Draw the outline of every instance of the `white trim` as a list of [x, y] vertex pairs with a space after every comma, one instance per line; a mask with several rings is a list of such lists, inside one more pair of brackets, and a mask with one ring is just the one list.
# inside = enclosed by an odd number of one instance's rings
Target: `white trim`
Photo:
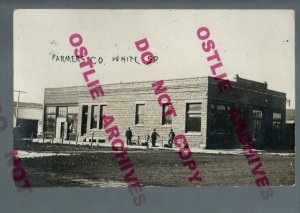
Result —
[[145, 101], [135, 101], [135, 105], [138, 104], [145, 104]]
[[185, 135], [190, 136], [202, 136], [202, 132], [188, 132], [184, 133]]
[[185, 100], [185, 103], [203, 103], [203, 100], [198, 100], [200, 99], [196, 100]]
[[108, 102], [82, 102], [78, 103], [78, 107], [80, 105], [108, 105]]
[[286, 121], [286, 124], [295, 124], [295, 121], [293, 120], [290, 120]]
[[[136, 101], [134, 102], [133, 111], [134, 117], [133, 121], [133, 125], [136, 127], [141, 127], [145, 125], [146, 106], [145, 101]], [[144, 121], [142, 125], [141, 123], [135, 124], [137, 113], [137, 105], [144, 105]]]

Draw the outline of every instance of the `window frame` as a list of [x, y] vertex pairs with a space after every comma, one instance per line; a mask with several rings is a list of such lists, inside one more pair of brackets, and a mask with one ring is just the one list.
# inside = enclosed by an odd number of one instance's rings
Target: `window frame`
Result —
[[103, 112], [105, 111], [105, 107], [107, 107], [107, 104], [100, 104], [99, 115], [99, 122], [98, 129], [103, 130], [104, 130], [103, 123], [103, 119], [105, 114]]
[[171, 106], [174, 104], [172, 103], [164, 103], [162, 107], [162, 118], [161, 125], [166, 126], [172, 126], [173, 121], [172, 116], [172, 114], [168, 115], [168, 116], [170, 119], [171, 123], [166, 123], [167, 120], [165, 115], [164, 115], [166, 111], [167, 110], [165, 110], [167, 106]]
[[[57, 115], [57, 117], [66, 118], [68, 113], [68, 107], [66, 106], [57, 106], [57, 111], [56, 109]], [[61, 112], [65, 113], [65, 115], [60, 115], [60, 111]], [[65, 110], [64, 112], [62, 111]]]
[[[135, 106], [135, 125], [143, 126], [145, 122], [145, 103], [136, 103]], [[143, 114], [139, 113], [140, 111], [140, 110], [139, 106], [143, 106]], [[140, 116], [143, 115], [143, 121], [141, 124], [140, 120]]]
[[[44, 120], [43, 131], [45, 135], [45, 138], [53, 138], [55, 137], [56, 127], [56, 123], [58, 112], [58, 106], [52, 106], [46, 105], [45, 107], [44, 116]], [[48, 115], [49, 117], [53, 117], [53, 131], [48, 131], [49, 123], [49, 119], [47, 119]], [[47, 108], [51, 108], [55, 110], [50, 110], [50, 112], [47, 112]]]
[[210, 125], [209, 127], [209, 131], [215, 133], [219, 133], [226, 134], [232, 132], [232, 124], [230, 121], [230, 117], [229, 113], [227, 113], [231, 108], [232, 106], [227, 102], [214, 102], [209, 104], [210, 106], [210, 113], [208, 118], [209, 120]]
[[272, 116], [272, 120], [275, 121], [281, 121], [282, 117], [282, 113], [280, 112], [273, 112]]
[[[67, 114], [78, 114], [79, 110], [79, 106], [75, 105], [69, 105], [71, 106], [67, 106]], [[74, 110], [75, 109], [77, 110]]]
[[[72, 122], [72, 130], [68, 129], [68, 137], [69, 139], [70, 134], [74, 134], [77, 135], [78, 133], [78, 119], [79, 115], [78, 110], [79, 112], [79, 106], [77, 105], [69, 105], [71, 106], [67, 106], [67, 119], [68, 127], [69, 129], [69, 126]], [[72, 119], [69, 118], [72, 117]]]
[[[202, 126], [202, 102], [194, 101], [192, 102], [186, 102], [185, 111], [185, 133], [200, 134], [201, 134], [202, 130], [201, 132]], [[188, 124], [189, 114], [199, 114], [200, 122], [200, 130], [198, 131], [192, 131], [188, 130], [189, 125]], [[194, 104], [199, 104], [200, 106], [200, 110], [198, 112], [190, 113], [189, 112], [190, 106]]]

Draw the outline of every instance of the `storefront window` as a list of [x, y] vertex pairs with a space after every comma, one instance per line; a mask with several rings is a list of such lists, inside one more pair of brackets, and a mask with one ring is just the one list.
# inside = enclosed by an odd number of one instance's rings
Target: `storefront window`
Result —
[[68, 106], [67, 110], [68, 112], [68, 114], [78, 114], [78, 106]]
[[45, 112], [44, 129], [44, 137], [47, 138], [54, 138], [55, 134], [56, 122], [56, 106], [46, 106], [45, 109], [46, 109]]
[[68, 131], [67, 130], [68, 137], [66, 137], [70, 140], [76, 140], [77, 134], [78, 116], [78, 106], [68, 106], [67, 109], [67, 113], [68, 113], [67, 117], [67, 121], [68, 127], [67, 125]]
[[56, 114], [56, 107], [46, 107], [46, 114]]
[[55, 126], [56, 116], [54, 115], [46, 115], [45, 118], [45, 128], [44, 130], [45, 134], [45, 138], [53, 138], [55, 133]]
[[230, 130], [232, 125], [230, 122], [230, 117], [229, 113], [226, 112], [226, 108], [228, 110], [230, 110], [230, 107], [226, 105], [220, 105], [222, 104], [216, 105], [212, 104], [211, 106], [210, 119], [211, 124], [210, 127], [210, 131], [213, 132], [225, 132]]
[[67, 107], [58, 107], [58, 117], [67, 117]]

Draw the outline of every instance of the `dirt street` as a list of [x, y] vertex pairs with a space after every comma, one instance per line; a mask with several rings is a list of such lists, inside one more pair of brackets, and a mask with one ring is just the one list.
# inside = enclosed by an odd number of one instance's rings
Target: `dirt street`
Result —
[[[63, 145], [51, 145], [37, 144], [32, 147], [15, 147], [21, 150], [29, 149], [36, 152], [52, 152], [69, 153], [69, 156], [55, 156], [28, 158], [23, 158], [22, 166], [26, 169], [32, 187], [41, 187], [98, 186], [102, 187], [109, 186], [126, 186], [114, 156], [109, 147], [78, 147]], [[179, 158], [177, 152], [165, 150], [130, 150], [129, 155], [132, 160], [135, 172], [141, 183], [147, 186], [166, 186], [170, 187], [181, 186], [241, 186], [250, 185], [255, 186], [255, 178], [251, 173], [251, 168], [243, 155], [193, 153], [194, 158], [200, 171], [203, 181], [201, 184], [190, 184], [187, 178], [192, 175], [190, 171], [182, 166], [182, 162]], [[263, 168], [266, 172], [272, 184], [289, 186], [294, 184], [295, 178], [294, 156], [284, 156], [263, 154], [260, 158], [263, 164]]]

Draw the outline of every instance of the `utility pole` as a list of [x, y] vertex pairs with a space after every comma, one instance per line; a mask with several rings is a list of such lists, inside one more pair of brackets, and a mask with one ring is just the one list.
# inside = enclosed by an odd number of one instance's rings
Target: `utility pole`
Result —
[[20, 97], [20, 93], [28, 93], [26, 91], [14, 90], [14, 92], [18, 92], [18, 98], [16, 108], [16, 120], [14, 126], [15, 127], [16, 127], [18, 116], [19, 103]]

